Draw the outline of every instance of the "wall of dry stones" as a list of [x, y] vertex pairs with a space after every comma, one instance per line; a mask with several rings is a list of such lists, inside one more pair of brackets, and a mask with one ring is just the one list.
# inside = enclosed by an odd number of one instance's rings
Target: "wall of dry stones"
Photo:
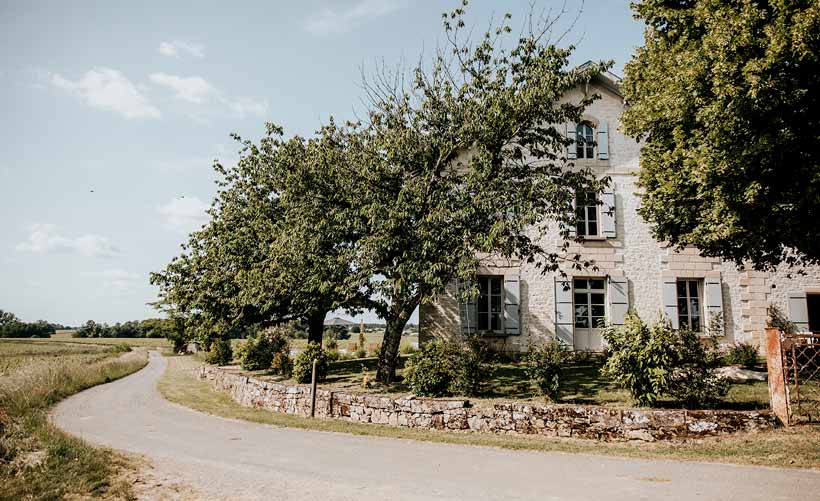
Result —
[[[432, 399], [409, 396], [395, 399], [387, 396], [338, 392], [319, 388], [316, 397], [316, 416], [341, 419], [361, 423], [371, 423], [415, 428], [507, 434], [528, 434], [606, 440], [636, 440], [649, 441], [694, 438], [745, 431], [761, 431], [778, 425], [770, 412], [714, 410], [619, 409], [596, 406], [566, 405], [535, 405], [528, 403], [498, 403], [489, 408], [473, 407], [467, 399]], [[207, 381], [217, 390], [228, 392], [234, 401], [242, 405], [291, 414], [310, 415], [310, 386], [278, 384], [243, 375], [229, 368], [202, 366], [196, 369], [198, 376]]]

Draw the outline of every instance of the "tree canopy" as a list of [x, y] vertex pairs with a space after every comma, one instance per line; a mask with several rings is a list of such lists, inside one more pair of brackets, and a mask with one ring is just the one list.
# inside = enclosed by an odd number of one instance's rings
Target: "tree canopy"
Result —
[[816, 222], [820, 214], [820, 74], [820, 4], [815, 0], [794, 1], [686, 0], [646, 0], [632, 4], [638, 18], [646, 22], [645, 43], [627, 65], [623, 88], [629, 107], [622, 118], [625, 132], [645, 141], [641, 156], [640, 184], [644, 190], [640, 214], [650, 223], [655, 237], [677, 246], [695, 245], [704, 254], [767, 270], [781, 263], [800, 265], [820, 263], [820, 227]]

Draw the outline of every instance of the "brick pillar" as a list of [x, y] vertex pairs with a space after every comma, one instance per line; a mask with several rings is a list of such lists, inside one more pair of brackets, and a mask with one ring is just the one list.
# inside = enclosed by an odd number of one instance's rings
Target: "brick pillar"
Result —
[[782, 363], [781, 338], [780, 331], [775, 328], [765, 328], [766, 350], [768, 373], [768, 382], [770, 397], [770, 404], [772, 411], [784, 426], [789, 426], [788, 402], [786, 392], [786, 385]]

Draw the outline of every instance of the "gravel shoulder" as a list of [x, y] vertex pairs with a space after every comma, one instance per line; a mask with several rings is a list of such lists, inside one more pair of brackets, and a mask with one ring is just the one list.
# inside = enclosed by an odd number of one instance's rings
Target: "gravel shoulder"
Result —
[[52, 416], [55, 423], [66, 431], [97, 444], [147, 457], [153, 465], [152, 477], [192, 487], [197, 492], [187, 497], [218, 499], [357, 499], [609, 499], [810, 499], [820, 491], [820, 472], [688, 462], [654, 461], [586, 455], [503, 450], [494, 448], [431, 443], [292, 429], [211, 416], [165, 401], [155, 388], [168, 360], [153, 351], [147, 368], [118, 381], [86, 390], [59, 403]]

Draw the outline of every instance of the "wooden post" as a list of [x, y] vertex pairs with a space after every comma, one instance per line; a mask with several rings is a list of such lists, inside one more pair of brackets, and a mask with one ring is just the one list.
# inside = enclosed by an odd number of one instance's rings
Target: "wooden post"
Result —
[[775, 328], [766, 328], [766, 352], [768, 372], [768, 382], [770, 397], [770, 404], [772, 411], [784, 426], [789, 426], [789, 422], [788, 401], [786, 393], [786, 385], [783, 367], [783, 360], [781, 342], [781, 335], [779, 329]]
[[311, 418], [315, 417], [316, 397], [316, 392], [317, 384], [316, 377], [317, 363], [317, 359], [313, 360], [312, 368], [311, 391], [311, 410], [310, 414]]

